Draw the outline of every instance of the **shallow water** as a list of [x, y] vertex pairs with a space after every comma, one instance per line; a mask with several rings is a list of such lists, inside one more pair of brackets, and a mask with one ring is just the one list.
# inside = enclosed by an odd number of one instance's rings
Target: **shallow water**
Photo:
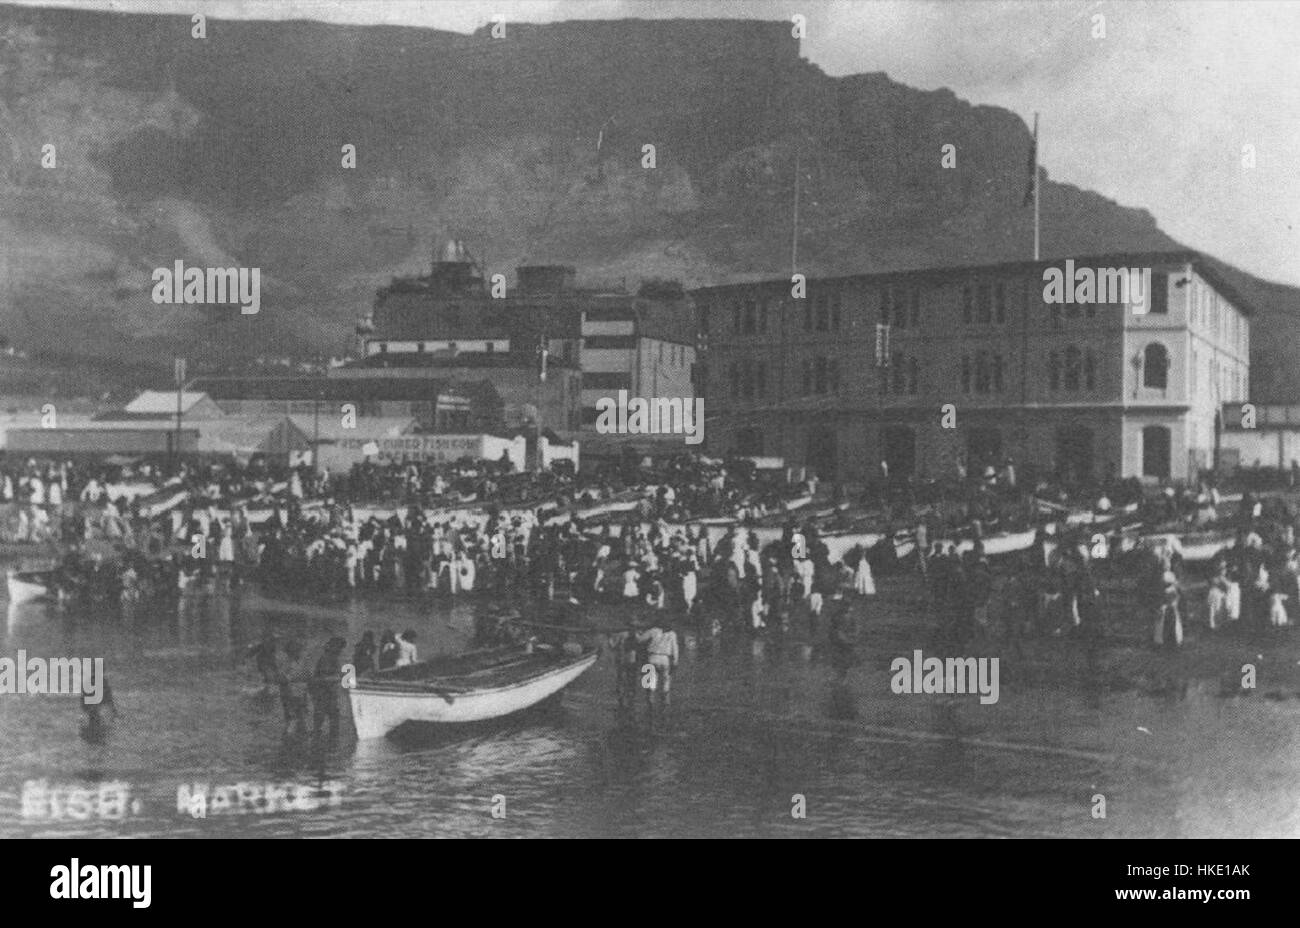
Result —
[[[1035, 640], [1023, 661], [1003, 655], [1000, 701], [985, 707], [976, 697], [902, 696], [891, 693], [889, 663], [929, 641], [911, 600], [910, 580], [887, 578], [863, 608], [862, 662], [844, 678], [794, 642], [727, 634], [717, 640], [688, 639], [674, 687], [673, 713], [661, 732], [617, 714], [609, 655], [557, 699], [520, 716], [448, 735], [428, 728], [358, 745], [348, 727], [335, 746], [282, 740], [278, 702], [236, 658], [270, 620], [281, 631], [306, 636], [311, 661], [331, 634], [355, 642], [363, 630], [416, 628], [422, 654], [465, 649], [481, 598], [430, 602], [377, 598], [322, 607], [243, 590], [194, 592], [171, 612], [138, 616], [130, 627], [33, 603], [10, 607], [0, 655], [103, 657], [122, 716], [102, 744], [88, 744], [78, 733], [82, 714], [75, 698], [0, 694], [0, 835], [349, 836], [1300, 836], [1300, 698], [1221, 698], [1212, 673], [1184, 674], [1192, 661], [1216, 673], [1233, 671], [1252, 643], [1222, 647], [1192, 641], [1181, 655], [1150, 655], [1135, 641], [1112, 642], [1091, 665], [1078, 643]], [[178, 786], [191, 783], [338, 784], [338, 804], [268, 813], [212, 808], [200, 819], [177, 807]], [[82, 818], [21, 815], [23, 782], [40, 779], [71, 788], [125, 781], [134, 803], [121, 821], [76, 808]], [[1126, 674], [1180, 681], [1177, 686], [1101, 686], [1098, 666]], [[1296, 660], [1270, 653], [1260, 663], [1261, 678], [1293, 669]], [[1097, 794], [1106, 796], [1106, 818], [1093, 817]], [[801, 795], [807, 817], [792, 816]]]

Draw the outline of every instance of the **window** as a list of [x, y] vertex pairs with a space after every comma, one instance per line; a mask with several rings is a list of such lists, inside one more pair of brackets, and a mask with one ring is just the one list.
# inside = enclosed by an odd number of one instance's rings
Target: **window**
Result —
[[920, 299], [920, 287], [915, 287], [911, 289], [910, 298], [910, 325], [914, 328], [919, 325]]
[[699, 319], [699, 329], [702, 334], [707, 335], [710, 330], [710, 308], [706, 306], [701, 309]]
[[971, 393], [972, 383], [972, 372], [971, 359], [969, 355], [964, 355], [961, 360], [961, 388], [963, 393], [967, 394]]
[[1003, 323], [1006, 321], [1006, 307], [1007, 303], [1005, 283], [1000, 281], [996, 286], [996, 303], [995, 301], [996, 322]]
[[1168, 277], [1166, 273], [1152, 272], [1151, 277], [1151, 291], [1148, 297], [1149, 301], [1149, 312], [1155, 314], [1168, 314]]
[[992, 361], [992, 373], [993, 391], [1001, 393], [1004, 389], [1004, 370], [1003, 357], [999, 354], [994, 354]]
[[757, 331], [761, 334], [765, 334], [767, 330], [767, 323], [769, 312], [771, 308], [772, 301], [769, 300], [757, 305]]
[[908, 320], [907, 294], [903, 288], [893, 288], [891, 294], [891, 305], [894, 325], [901, 329], [906, 329]]
[[1058, 352], [1052, 350], [1048, 355], [1048, 366], [1049, 386], [1051, 391], [1058, 391], [1060, 388], [1060, 360]]
[[970, 285], [963, 286], [963, 322], [969, 325], [972, 321], [972, 290]]
[[881, 290], [881, 297], [879, 315], [881, 323], [887, 325], [891, 323], [891, 291], [889, 287], [883, 287]]
[[977, 294], [977, 321], [982, 324], [987, 324], [991, 322], [991, 292], [989, 284], [985, 283], [981, 283], [978, 287]]
[[986, 394], [990, 391], [991, 381], [991, 370], [988, 352], [982, 350], [975, 352], [975, 392], [979, 394]]
[[1081, 352], [1076, 347], [1068, 347], [1064, 353], [1064, 390], [1069, 391], [1077, 391], [1080, 387], [1082, 368]]
[[906, 378], [907, 372], [904, 355], [900, 352], [895, 352], [891, 361], [892, 373], [892, 389], [895, 394], [903, 394], [906, 390]]
[[1096, 383], [1096, 356], [1092, 350], [1086, 350], [1084, 358], [1084, 377], [1085, 389], [1090, 391], [1095, 389]]
[[830, 305], [830, 326], [832, 331], [839, 331], [841, 323], [841, 297], [838, 293], [833, 296]]
[[917, 395], [919, 388], [919, 365], [915, 357], [910, 357], [908, 367], [908, 392], [912, 395]]
[[1168, 376], [1169, 358], [1168, 353], [1164, 346], [1158, 343], [1151, 343], [1145, 349], [1143, 355], [1143, 386], [1150, 388], [1166, 389], [1168, 384]]
[[830, 392], [836, 394], [840, 393], [840, 368], [838, 359], [831, 359], [828, 363], [828, 373]]

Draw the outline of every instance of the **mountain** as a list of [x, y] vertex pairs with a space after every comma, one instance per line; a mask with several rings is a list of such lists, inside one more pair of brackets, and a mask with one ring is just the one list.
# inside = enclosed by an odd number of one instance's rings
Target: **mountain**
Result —
[[[799, 270], [813, 275], [1024, 258], [1032, 240], [1031, 211], [1022, 205], [1031, 135], [1021, 118], [1003, 109], [970, 105], [948, 90], [917, 91], [876, 72], [833, 79], [803, 59], [787, 22], [621, 20], [509, 26], [504, 39], [402, 27], [207, 20], [205, 38], [192, 38], [190, 18], [0, 6], [0, 142], [12, 155], [0, 179], [0, 336], [58, 364], [159, 365], [176, 352], [207, 362], [295, 352], [341, 353], [351, 345], [353, 323], [391, 276], [425, 270], [436, 243], [455, 235], [494, 273], [524, 263], [569, 262], [587, 282], [673, 276], [693, 285], [789, 272], [793, 177], [801, 172]], [[1044, 256], [1180, 248], [1144, 210], [1126, 208], [1086, 190], [1047, 180], [1042, 192]], [[1262, 281], [1224, 264], [1223, 271], [1260, 309], [1255, 336], [1258, 398], [1300, 398], [1277, 374], [1300, 358], [1300, 289]], [[150, 274], [178, 260], [192, 266], [256, 266], [262, 270], [262, 310], [242, 316], [235, 307], [155, 305]], [[956, 145], [957, 168], [940, 166], [944, 144]], [[343, 168], [341, 149], [356, 145], [356, 169]], [[654, 145], [655, 169], [642, 168], [644, 145]], [[56, 167], [40, 164], [46, 144], [55, 145]]]

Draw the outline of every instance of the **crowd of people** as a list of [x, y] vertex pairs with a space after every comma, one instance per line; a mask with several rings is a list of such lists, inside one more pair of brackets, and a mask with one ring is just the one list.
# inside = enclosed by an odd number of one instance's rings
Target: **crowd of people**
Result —
[[[479, 592], [579, 603], [628, 603], [672, 614], [716, 632], [731, 626], [756, 632], [801, 623], [819, 634], [828, 603], [874, 592], [875, 572], [894, 570], [894, 528], [904, 524], [916, 542], [913, 557], [934, 615], [954, 634], [967, 635], [988, 628], [994, 600], [1020, 617], [1015, 634], [1100, 633], [1101, 586], [1088, 545], [1061, 544], [1049, 558], [1039, 546], [1008, 569], [995, 570], [979, 543], [959, 556], [952, 543], [929, 540], [1044, 523], [1043, 504], [1105, 513], [1136, 504], [1135, 518], [1188, 528], [1219, 524], [1222, 499], [1212, 484], [1146, 495], [1132, 480], [1080, 493], [1038, 478], [1031, 488], [1010, 462], [950, 484], [881, 478], [880, 541], [871, 552], [859, 546], [833, 562], [818, 533], [843, 527], [854, 514], [840, 487], [819, 494], [815, 477], [795, 486], [746, 462], [684, 455], [654, 465], [608, 468], [596, 475], [514, 473], [509, 462], [363, 462], [344, 475], [268, 462], [187, 462], [171, 473], [154, 464], [92, 465], [53, 461], [0, 462], [0, 494], [20, 516], [25, 541], [48, 536], [63, 550], [54, 582], [68, 597], [129, 602], [170, 594], [213, 575], [335, 597], [370, 591], [461, 595]], [[1292, 515], [1272, 500], [1268, 508], [1247, 493], [1241, 535], [1216, 563], [1204, 609], [1211, 630], [1236, 621], [1282, 625], [1299, 598]], [[1141, 607], [1152, 611], [1153, 640], [1181, 643], [1187, 609], [1177, 551], [1157, 547], [1137, 574]], [[772, 515], [798, 494], [835, 504], [817, 520]], [[688, 518], [730, 516], [735, 523], [719, 538]], [[752, 525], [785, 521], [779, 539], [762, 546]], [[620, 500], [588, 524], [581, 510]]]

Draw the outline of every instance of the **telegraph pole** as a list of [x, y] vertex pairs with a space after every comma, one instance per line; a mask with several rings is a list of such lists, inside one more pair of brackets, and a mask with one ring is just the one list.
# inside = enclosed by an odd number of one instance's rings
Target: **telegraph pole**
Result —
[[539, 375], [535, 421], [536, 427], [535, 465], [538, 475], [544, 470], [542, 450], [542, 442], [544, 385], [546, 381], [547, 369], [548, 349], [546, 336], [542, 333], [537, 350], [539, 358]]

